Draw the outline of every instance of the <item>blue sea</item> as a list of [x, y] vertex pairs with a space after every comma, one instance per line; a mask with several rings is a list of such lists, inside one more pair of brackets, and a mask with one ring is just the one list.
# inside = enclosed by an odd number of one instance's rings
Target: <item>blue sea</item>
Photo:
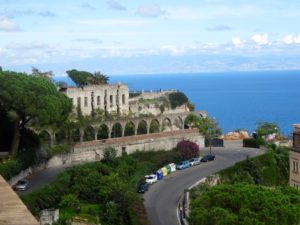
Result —
[[[252, 133], [255, 129], [257, 122], [267, 121], [268, 122], [276, 122], [279, 126], [282, 133], [287, 136], [292, 132], [294, 123], [300, 123], [300, 71], [265, 71], [263, 72], [233, 72], [211, 73], [179, 74], [134, 75], [116, 75], [110, 76], [110, 83], [115, 83], [117, 82], [126, 83], [131, 91], [142, 90], [177, 89], [185, 93], [188, 97], [196, 106], [196, 110], [204, 110], [218, 121], [223, 133], [242, 128]], [[56, 80], [63, 80], [71, 83], [66, 78], [56, 77]]]

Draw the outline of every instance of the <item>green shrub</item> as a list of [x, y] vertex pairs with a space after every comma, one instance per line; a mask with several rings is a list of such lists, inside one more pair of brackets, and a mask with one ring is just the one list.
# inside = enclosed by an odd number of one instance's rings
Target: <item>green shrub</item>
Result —
[[4, 179], [8, 180], [15, 175], [16, 175], [22, 170], [22, 166], [17, 159], [7, 159], [9, 160], [4, 160], [4, 161], [0, 163], [0, 173], [3, 177]]
[[288, 182], [289, 174], [289, 164], [288, 149], [284, 147], [279, 147], [274, 150], [270, 149], [267, 153], [261, 155], [254, 158], [248, 158], [245, 160], [237, 163], [233, 166], [225, 169], [219, 172], [220, 177], [222, 183], [230, 184], [242, 182], [260, 184], [270, 186], [277, 186], [279, 185], [286, 186]]
[[245, 184], [235, 184], [233, 185], [218, 185], [210, 188], [192, 201], [190, 217], [189, 221], [191, 225], [195, 225], [199, 224], [204, 225], [226, 225], [224, 224], [233, 225], [257, 224], [262, 225], [266, 224], [279, 225], [295, 225], [300, 223], [300, 194], [297, 190], [290, 188], [274, 188], [272, 189], [261, 186]]
[[68, 144], [60, 144], [53, 146], [49, 147], [46, 149], [47, 153], [47, 157], [50, 158], [56, 155], [65, 153], [69, 153], [71, 148], [72, 147]]
[[243, 142], [243, 147], [255, 148], [259, 148], [261, 146], [265, 145], [265, 143], [264, 139], [260, 138], [246, 138], [248, 139], [244, 139]]
[[132, 98], [137, 97], [141, 95], [141, 93], [134, 93], [130, 92], [129, 94], [129, 98]]
[[170, 93], [169, 95], [169, 99], [171, 106], [172, 109], [174, 109], [179, 106], [184, 105], [182, 104], [188, 103], [188, 99], [186, 95], [184, 93], [180, 92], [173, 92], [175, 93]]
[[59, 205], [60, 207], [64, 207], [74, 209], [74, 210], [78, 207], [80, 203], [77, 197], [73, 194], [68, 194], [63, 196], [61, 201]]

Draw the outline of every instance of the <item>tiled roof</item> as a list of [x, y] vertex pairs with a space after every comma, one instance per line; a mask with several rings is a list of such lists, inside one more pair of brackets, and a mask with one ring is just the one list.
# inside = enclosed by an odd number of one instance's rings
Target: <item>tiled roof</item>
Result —
[[6, 182], [2, 176], [0, 174], [0, 224], [3, 225], [39, 225], [39, 224], [35, 218], [30, 212], [24, 204], [19, 197], [14, 191]]

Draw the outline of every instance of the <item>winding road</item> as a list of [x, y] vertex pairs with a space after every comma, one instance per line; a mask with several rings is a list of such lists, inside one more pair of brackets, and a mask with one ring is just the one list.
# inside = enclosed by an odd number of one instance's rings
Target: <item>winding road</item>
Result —
[[[243, 160], [248, 156], [252, 157], [264, 153], [264, 150], [258, 149], [242, 148], [240, 142], [227, 142], [224, 148], [213, 148], [213, 152], [216, 156], [216, 160], [211, 162], [204, 163], [181, 171], [177, 171], [160, 181], [152, 185], [148, 192], [143, 196], [145, 201], [144, 202], [149, 220], [151, 225], [179, 225], [177, 217], [177, 204], [184, 190], [203, 178], [214, 173], [232, 165], [237, 162]], [[58, 174], [67, 169], [70, 165], [61, 166], [47, 169], [35, 174], [31, 177], [29, 177], [30, 182], [30, 186], [29, 190], [17, 193], [21, 195], [31, 192], [52, 182]], [[210, 150], [206, 148], [201, 150], [201, 155], [207, 154]]]
[[[220, 148], [213, 148], [213, 152], [216, 156], [216, 160], [211, 162], [203, 163], [197, 166], [186, 169], [187, 170], [177, 171], [160, 181], [152, 185], [148, 192], [144, 196], [145, 202], [144, 202], [151, 225], [179, 225], [177, 217], [177, 205], [180, 198], [183, 193], [183, 191], [201, 179], [234, 164], [239, 161], [244, 160], [248, 156], [252, 157], [264, 153], [264, 151], [260, 149], [256, 149], [244, 148], [230, 144], [228, 147]], [[205, 154], [209, 151], [206, 147], [203, 151], [201, 148], [201, 155]]]

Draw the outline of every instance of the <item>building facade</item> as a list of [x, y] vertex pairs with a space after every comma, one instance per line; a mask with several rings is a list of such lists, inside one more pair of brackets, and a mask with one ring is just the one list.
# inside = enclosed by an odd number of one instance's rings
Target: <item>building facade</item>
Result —
[[291, 186], [297, 189], [300, 189], [300, 145], [300, 124], [296, 124], [294, 125], [293, 140], [293, 146], [290, 150], [289, 154], [290, 168], [290, 179], [289, 177], [290, 186]]
[[68, 87], [61, 90], [64, 93], [70, 98], [75, 109], [80, 108], [83, 115], [91, 115], [92, 110], [101, 109], [107, 112], [112, 113], [118, 113], [125, 114], [129, 112], [129, 93], [128, 86], [120, 83], [116, 84], [98, 85], [93, 85], [85, 86], [81, 88], [73, 87]]

